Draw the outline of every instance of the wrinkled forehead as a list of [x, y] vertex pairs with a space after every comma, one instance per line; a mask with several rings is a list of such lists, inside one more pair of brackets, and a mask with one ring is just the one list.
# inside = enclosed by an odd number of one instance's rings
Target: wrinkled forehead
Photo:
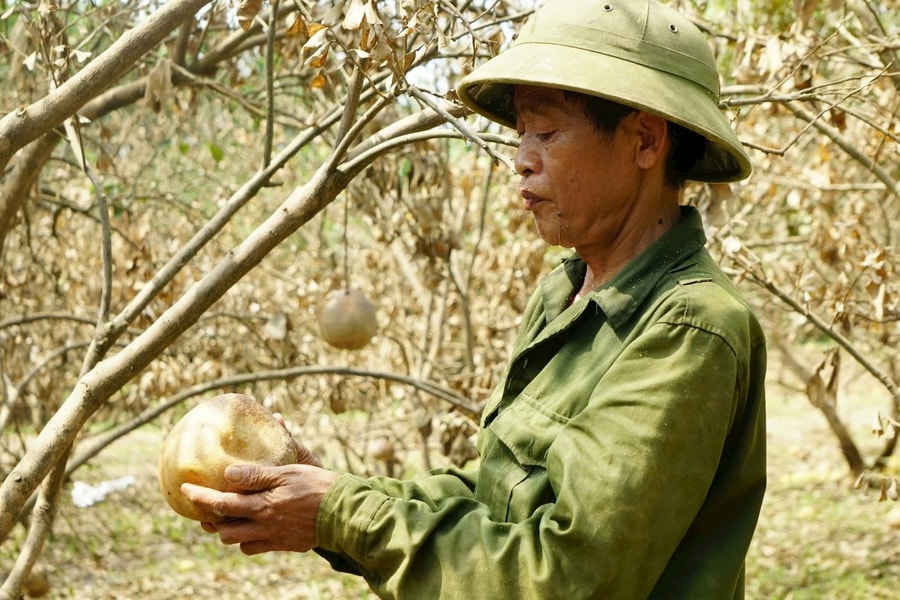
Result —
[[521, 112], [534, 113], [542, 113], [555, 110], [564, 110], [566, 105], [571, 105], [564, 91], [556, 88], [526, 85], [512, 85], [510, 90], [511, 100], [514, 115]]

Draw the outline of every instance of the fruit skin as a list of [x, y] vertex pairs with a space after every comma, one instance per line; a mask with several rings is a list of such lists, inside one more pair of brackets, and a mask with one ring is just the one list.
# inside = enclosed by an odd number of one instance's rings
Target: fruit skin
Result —
[[319, 314], [319, 324], [323, 339], [329, 344], [340, 349], [357, 350], [367, 345], [377, 331], [377, 321], [375, 308], [358, 289], [349, 288], [333, 291], [328, 297], [325, 304]]
[[298, 462], [297, 447], [292, 437], [267, 409], [249, 396], [234, 393], [220, 395], [200, 403], [185, 414], [169, 433], [164, 442], [158, 466], [158, 477], [161, 490], [166, 501], [179, 514], [190, 519], [207, 522], [217, 522], [228, 518], [196, 508], [181, 492], [181, 484], [187, 482], [226, 492], [240, 492], [225, 479], [224, 470], [228, 465], [238, 463], [252, 463], [260, 465], [279, 466]]
[[29, 576], [23, 586], [23, 590], [25, 597], [32, 598], [39, 598], [44, 596], [50, 591], [51, 587], [50, 581], [46, 571], [43, 567], [37, 566], [32, 569]]

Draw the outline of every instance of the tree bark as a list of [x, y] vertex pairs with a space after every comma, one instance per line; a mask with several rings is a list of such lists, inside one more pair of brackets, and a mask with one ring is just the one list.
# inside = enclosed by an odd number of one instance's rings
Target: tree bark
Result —
[[14, 223], [16, 214], [24, 205], [29, 193], [43, 167], [61, 138], [56, 133], [51, 132], [28, 145], [19, 155], [0, 186], [0, 258], [2, 256], [6, 238]]

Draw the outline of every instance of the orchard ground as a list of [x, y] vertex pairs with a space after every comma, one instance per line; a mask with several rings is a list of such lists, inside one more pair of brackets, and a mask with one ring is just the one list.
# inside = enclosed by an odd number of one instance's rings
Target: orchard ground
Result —
[[[49, 598], [96, 599], [165, 599], [189, 597], [197, 599], [374, 599], [361, 579], [332, 572], [324, 561], [314, 554], [273, 553], [247, 558], [237, 548], [220, 545], [218, 539], [203, 532], [197, 523], [178, 517], [162, 500], [156, 480], [156, 462], [165, 431], [159, 425], [145, 427], [116, 442], [87, 466], [76, 472], [66, 490], [66, 498], [40, 563], [52, 582]], [[900, 588], [900, 530], [895, 528], [900, 502], [879, 502], [879, 493], [855, 490], [835, 440], [822, 417], [799, 391], [787, 391], [781, 386], [769, 386], [769, 486], [760, 523], [748, 560], [747, 599], [841, 600], [895, 598]], [[882, 394], [865, 395], [865, 390], [877, 387], [862, 379], [854, 386], [856, 403], [846, 402], [840, 409], [848, 425], [873, 453], [881, 441], [860, 433], [870, 426]], [[109, 494], [103, 501], [85, 508], [74, 507], [69, 495], [74, 481], [91, 484], [132, 475], [135, 485]], [[16, 551], [18, 543], [5, 545], [4, 552]], [[12, 556], [0, 556], [2, 564], [11, 562]]]

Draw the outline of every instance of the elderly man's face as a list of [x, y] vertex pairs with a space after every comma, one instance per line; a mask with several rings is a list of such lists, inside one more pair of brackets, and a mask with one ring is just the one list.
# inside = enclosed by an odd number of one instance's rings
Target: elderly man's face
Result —
[[581, 108], [567, 101], [562, 90], [531, 86], [516, 86], [513, 101], [517, 115], [517, 129], [520, 140], [515, 162], [517, 172], [521, 177], [520, 190], [526, 210], [532, 211], [539, 234], [547, 243], [579, 249], [612, 243], [625, 227], [638, 192], [632, 139], [619, 128], [608, 137], [599, 133], [588, 120]]

